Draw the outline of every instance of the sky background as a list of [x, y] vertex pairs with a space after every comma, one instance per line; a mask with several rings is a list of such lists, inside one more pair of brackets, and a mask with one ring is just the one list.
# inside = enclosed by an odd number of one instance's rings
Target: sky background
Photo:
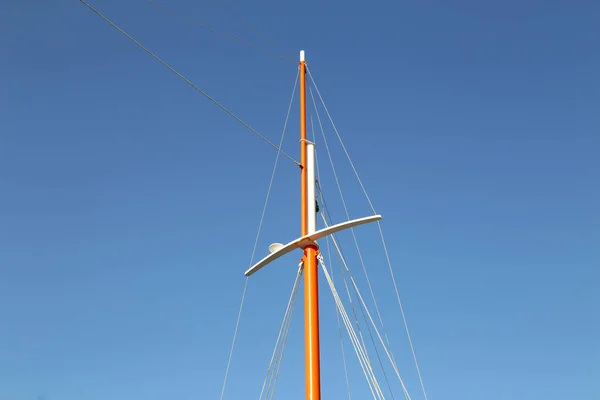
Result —
[[[289, 53], [294, 62], [286, 62], [211, 33], [141, 0], [115, 0], [90, 3], [267, 137], [279, 141], [294, 82], [298, 49], [306, 49], [308, 63], [382, 222], [429, 400], [600, 399], [600, 157], [600, 2], [589, 0], [506, 1], [436, 0], [391, 2], [317, 1], [237, 1], [228, 3]], [[276, 152], [134, 45], [78, 1], [2, 1], [0, 9], [0, 400], [107, 400], [218, 399], [247, 268]], [[258, 398], [300, 255], [290, 255], [250, 278], [225, 400]], [[365, 226], [356, 231], [399, 366], [414, 400], [422, 399], [376, 226]], [[271, 242], [285, 242], [299, 236], [299, 183], [297, 166], [281, 158], [256, 256], [262, 258]], [[334, 306], [323, 280], [321, 293], [323, 398], [347, 398]], [[165, 0], [165, 4], [216, 29], [265, 48], [270, 44], [214, 1]], [[293, 400], [303, 398], [302, 301], [298, 303], [275, 397]], [[352, 219], [372, 213], [330, 128], [325, 126]], [[317, 136], [322, 178], [334, 222], [345, 220], [327, 158]], [[368, 398], [364, 381], [346, 340], [353, 399]], [[298, 159], [298, 102], [296, 97], [283, 149]], [[369, 296], [348, 235], [340, 236], [365, 296]]]

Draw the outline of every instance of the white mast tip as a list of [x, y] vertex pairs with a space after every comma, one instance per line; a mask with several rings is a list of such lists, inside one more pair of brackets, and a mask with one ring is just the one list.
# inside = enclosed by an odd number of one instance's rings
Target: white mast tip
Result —
[[300, 61], [303, 62], [305, 61], [305, 52], [306, 51], [302, 50], [300, 52]]

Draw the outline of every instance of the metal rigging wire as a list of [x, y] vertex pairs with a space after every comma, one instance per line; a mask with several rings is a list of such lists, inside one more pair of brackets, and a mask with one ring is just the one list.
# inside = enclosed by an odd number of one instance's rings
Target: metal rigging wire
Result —
[[283, 55], [277, 54], [252, 44], [233, 36], [223, 32], [217, 30], [204, 24], [199, 21], [173, 9], [169, 7], [157, 2], [153, 0], [144, 0], [149, 3], [175, 16], [185, 20], [189, 22], [207, 30], [213, 33], [221, 36], [253, 49], [260, 51], [264, 53], [272, 56], [295, 64], [295, 61], [288, 57]]
[[97, 15], [116, 29], [143, 50], [155, 59], [185, 82], [194, 89], [199, 92], [216, 105], [244, 126], [253, 133], [271, 146], [298, 166], [300, 166], [300, 163], [283, 151], [283, 150], [253, 128], [207, 93], [194, 84], [188, 79], [164, 61], [122, 29], [86, 2], [83, 0], [79, 1], [87, 7]]

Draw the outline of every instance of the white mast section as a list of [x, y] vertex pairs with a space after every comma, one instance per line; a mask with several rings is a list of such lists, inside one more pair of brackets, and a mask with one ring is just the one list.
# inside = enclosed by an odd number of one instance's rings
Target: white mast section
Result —
[[307, 166], [306, 164], [307, 172], [307, 202], [308, 234], [313, 234], [316, 230], [316, 214], [315, 175], [315, 144], [306, 140], [307, 148]]

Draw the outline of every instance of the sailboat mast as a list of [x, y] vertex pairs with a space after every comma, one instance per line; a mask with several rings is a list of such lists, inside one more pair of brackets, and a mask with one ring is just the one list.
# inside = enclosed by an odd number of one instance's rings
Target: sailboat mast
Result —
[[[313, 244], [305, 245], [303, 258], [304, 268], [304, 298], [305, 342], [306, 394], [306, 400], [320, 400], [320, 359], [319, 326], [318, 283], [318, 274], [317, 247]], [[300, 79], [300, 137], [301, 173], [301, 231], [302, 237], [315, 232], [316, 226], [314, 144], [307, 141], [306, 132], [306, 69], [305, 54], [303, 49], [300, 53], [299, 71]]]

